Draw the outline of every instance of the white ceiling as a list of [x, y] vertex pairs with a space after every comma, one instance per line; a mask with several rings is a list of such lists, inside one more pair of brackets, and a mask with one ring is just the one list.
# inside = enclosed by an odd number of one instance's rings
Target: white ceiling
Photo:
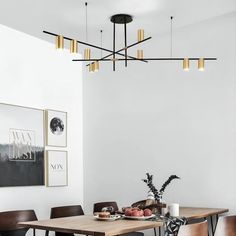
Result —
[[[181, 27], [231, 12], [236, 11], [236, 0], [115, 0], [88, 0], [89, 42], [93, 43], [100, 44], [100, 30], [103, 29], [104, 33], [103, 35], [104, 39], [111, 40], [112, 30], [112, 25], [109, 20], [111, 15], [119, 13], [125, 13], [133, 15], [134, 19], [133, 23], [128, 25], [130, 40], [135, 40], [137, 28], [144, 28], [146, 33], [152, 36], [169, 31], [170, 17], [172, 14], [175, 18], [174, 27]], [[74, 37], [80, 40], [85, 40], [85, 1], [79, 0], [0, 0], [0, 23], [15, 29], [37, 37], [49, 41], [54, 41], [54, 38], [42, 33], [43, 30], [54, 32], [59, 34], [63, 34], [69, 37]], [[124, 28], [118, 27], [117, 33]]]

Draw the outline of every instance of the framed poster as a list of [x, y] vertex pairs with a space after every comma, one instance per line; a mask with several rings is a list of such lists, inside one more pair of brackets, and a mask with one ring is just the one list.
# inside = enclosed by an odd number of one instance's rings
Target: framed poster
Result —
[[47, 110], [45, 111], [46, 129], [46, 145], [49, 146], [62, 147], [66, 147], [67, 145], [67, 114], [66, 112], [51, 110]]
[[44, 111], [38, 109], [5, 104], [0, 103], [0, 115], [1, 119], [0, 128], [0, 187], [17, 186], [25, 186], [44, 185]]
[[68, 178], [67, 157], [67, 152], [65, 151], [46, 151], [46, 184], [48, 187], [55, 186], [67, 186], [68, 182]]

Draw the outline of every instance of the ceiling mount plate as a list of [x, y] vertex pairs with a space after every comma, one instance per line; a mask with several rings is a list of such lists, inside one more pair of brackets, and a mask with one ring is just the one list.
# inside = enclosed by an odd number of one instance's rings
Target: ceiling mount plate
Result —
[[111, 22], [115, 23], [116, 24], [123, 24], [127, 23], [125, 24], [132, 22], [133, 18], [131, 15], [125, 14], [115, 14], [117, 15], [113, 15], [111, 18]]

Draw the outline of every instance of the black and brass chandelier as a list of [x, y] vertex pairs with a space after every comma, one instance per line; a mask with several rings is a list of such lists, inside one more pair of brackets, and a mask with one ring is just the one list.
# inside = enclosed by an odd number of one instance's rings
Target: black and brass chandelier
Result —
[[[113, 49], [108, 49], [103, 47], [101, 42], [101, 46], [96, 45], [94, 44], [88, 43], [88, 38], [87, 15], [87, 2], [85, 3], [86, 11], [86, 42], [75, 39], [58, 34], [46, 31], [43, 31], [43, 33], [51, 35], [55, 37], [56, 41], [56, 49], [64, 49], [64, 40], [70, 41], [70, 53], [77, 54], [78, 52], [78, 44], [85, 45], [86, 47], [84, 50], [84, 59], [74, 59], [71, 61], [78, 62], [88, 62], [87, 66], [90, 73], [98, 71], [100, 67], [99, 63], [104, 62], [112, 62], [114, 72], [116, 69], [116, 62], [123, 61], [126, 68], [129, 61], [136, 61], [144, 63], [151, 61], [181, 61], [183, 66], [183, 71], [189, 71], [191, 61], [198, 61], [198, 71], [204, 71], [205, 67], [205, 61], [212, 61], [217, 60], [217, 58], [209, 57], [202, 58], [196, 57], [186, 58], [188, 57], [172, 57], [172, 27], [173, 17], [171, 17], [171, 53], [170, 57], [144, 57], [144, 51], [138, 48], [136, 56], [132, 56], [128, 54], [128, 49], [141, 44], [151, 39], [151, 37], [145, 38], [144, 29], [138, 29], [137, 36], [137, 41], [131, 44], [127, 45], [127, 25], [133, 21], [133, 16], [126, 14], [119, 14], [113, 15], [110, 19], [113, 25]], [[118, 24], [123, 25], [124, 29], [124, 47], [116, 51], [116, 25]], [[102, 52], [107, 52], [107, 55], [96, 58], [91, 58], [91, 48], [98, 49]]]

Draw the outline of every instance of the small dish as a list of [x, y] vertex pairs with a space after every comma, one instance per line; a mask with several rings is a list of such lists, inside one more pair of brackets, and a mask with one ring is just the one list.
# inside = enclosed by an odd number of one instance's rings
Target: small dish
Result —
[[99, 217], [98, 215], [94, 215], [94, 217], [96, 220], [105, 221], [114, 221], [119, 219], [120, 218], [122, 217], [119, 215], [110, 215], [110, 217], [106, 218]]

